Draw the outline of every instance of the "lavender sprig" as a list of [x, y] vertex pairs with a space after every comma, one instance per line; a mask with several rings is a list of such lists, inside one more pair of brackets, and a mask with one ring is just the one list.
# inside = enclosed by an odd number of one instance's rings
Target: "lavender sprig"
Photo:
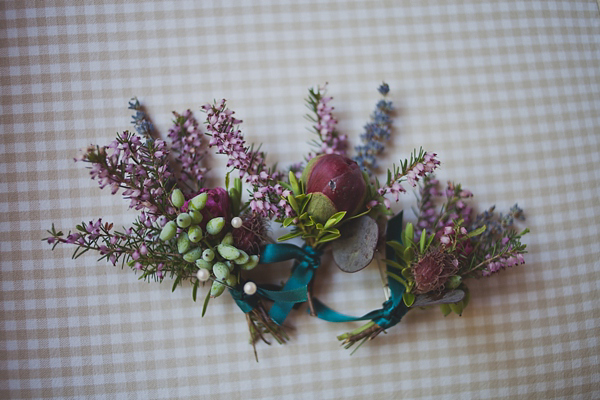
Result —
[[148, 117], [144, 111], [137, 97], [133, 97], [129, 103], [129, 109], [136, 111], [136, 114], [132, 115], [132, 123], [139, 135], [143, 136], [146, 138], [151, 138], [154, 129], [153, 125]]
[[385, 96], [389, 93], [389, 87], [385, 82], [377, 89], [384, 97], [377, 102], [375, 109], [371, 115], [371, 121], [364, 126], [364, 133], [359, 136], [363, 144], [355, 147], [356, 155], [354, 159], [363, 170], [367, 171], [370, 176], [380, 167], [377, 161], [378, 156], [383, 153], [385, 146], [385, 142], [390, 139], [393, 123], [391, 116], [393, 109], [393, 105], [391, 101], [386, 100]]

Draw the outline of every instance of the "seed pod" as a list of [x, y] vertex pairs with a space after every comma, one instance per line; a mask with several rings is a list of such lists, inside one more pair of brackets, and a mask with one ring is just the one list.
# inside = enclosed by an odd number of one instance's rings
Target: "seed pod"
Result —
[[249, 255], [249, 260], [244, 264], [240, 265], [240, 268], [243, 270], [250, 270], [254, 268], [258, 265], [259, 260], [259, 256], [257, 255], [251, 255], [250, 257]]
[[224, 280], [228, 277], [230, 273], [228, 268], [225, 264], [221, 262], [218, 262], [213, 265], [212, 270], [212, 271], [216, 278], [220, 280]]
[[205, 269], [210, 270], [212, 271], [212, 267], [213, 267], [212, 263], [208, 262], [201, 258], [200, 258], [195, 261], [197, 267], [201, 269]]
[[182, 254], [186, 253], [190, 248], [191, 244], [187, 233], [183, 232], [182, 232], [178, 238], [177, 241], [178, 253]]
[[229, 286], [234, 287], [237, 285], [238, 281], [236, 275], [232, 274], [231, 273], [225, 281]]
[[190, 215], [187, 213], [182, 213], [178, 215], [177, 220], [177, 225], [182, 228], [186, 228], [190, 225], [192, 221]]
[[174, 206], [178, 208], [183, 206], [185, 199], [183, 194], [181, 190], [179, 189], [174, 189], [171, 195], [171, 201]]
[[192, 262], [190, 263], [194, 262], [201, 257], [202, 253], [202, 249], [200, 248], [194, 248], [186, 253], [183, 257], [185, 261]]
[[218, 217], [210, 220], [207, 224], [206, 228], [207, 232], [211, 235], [216, 235], [220, 233], [223, 228], [225, 224], [225, 221], [223, 217]]
[[205, 249], [203, 252], [202, 257], [205, 261], [209, 262], [213, 261], [213, 260], [215, 256], [214, 251], [211, 249]]
[[225, 244], [221, 244], [217, 246], [217, 250], [221, 256], [227, 260], [233, 260], [237, 259], [240, 255], [240, 251], [236, 248], [233, 246]]
[[174, 221], [168, 221], [162, 229], [160, 235], [160, 239], [164, 241], [170, 240], [171, 239], [175, 236], [177, 231], [177, 227]]
[[235, 265], [232, 261], [227, 260], [227, 261], [224, 262], [227, 266], [230, 272], [233, 272]]
[[202, 222], [203, 218], [203, 216], [201, 212], [196, 210], [191, 209], [187, 211], [190, 216], [193, 224], [198, 224]]
[[188, 233], [189, 240], [194, 243], [198, 242], [203, 238], [203, 234], [202, 230], [199, 226], [195, 225], [189, 228]]
[[223, 238], [221, 241], [221, 244], [233, 245], [234, 241], [232, 232], [228, 232]]
[[239, 257], [234, 260], [235, 264], [237, 264], [239, 265], [247, 263], [249, 260], [249, 255], [245, 252], [242, 250], [238, 250], [240, 254]]
[[226, 287], [226, 286], [219, 282], [215, 281], [213, 281], [210, 291], [210, 294], [212, 298], [217, 297], [221, 295], [224, 291]]
[[195, 210], [200, 211], [205, 207], [207, 199], [208, 194], [206, 192], [198, 195], [193, 198], [190, 202], [190, 207]]

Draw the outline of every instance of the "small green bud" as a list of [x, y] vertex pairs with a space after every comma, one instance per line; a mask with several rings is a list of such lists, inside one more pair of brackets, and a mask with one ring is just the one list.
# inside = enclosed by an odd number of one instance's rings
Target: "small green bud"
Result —
[[211, 249], [205, 249], [202, 254], [202, 258], [206, 261], [209, 262], [213, 261], [213, 260], [215, 256], [214, 251]]
[[189, 240], [194, 243], [198, 242], [203, 238], [203, 234], [202, 229], [198, 226], [194, 225], [189, 228], [188, 233]]
[[257, 255], [251, 255], [250, 257], [249, 255], [249, 260], [244, 264], [240, 265], [240, 268], [243, 270], [250, 270], [254, 268], [258, 265], [259, 260], [259, 256]]
[[217, 250], [221, 256], [227, 260], [233, 260], [237, 259], [240, 255], [240, 251], [236, 248], [233, 246], [226, 244], [221, 244], [217, 246]]
[[455, 275], [450, 277], [449, 277], [445, 284], [446, 288], [451, 289], [455, 289], [460, 285], [462, 280], [461, 276]]
[[188, 212], [192, 220], [193, 224], [198, 224], [202, 222], [203, 218], [203, 216], [201, 212], [193, 209], [190, 209]]
[[226, 264], [230, 272], [233, 272], [235, 265], [232, 261], [226, 260], [224, 263]]
[[190, 225], [192, 221], [191, 218], [188, 213], [182, 213], [177, 216], [177, 225], [181, 228], [186, 228]]
[[242, 250], [238, 250], [240, 254], [239, 257], [234, 260], [235, 264], [237, 264], [239, 265], [247, 263], [249, 260], [249, 255], [245, 252]]
[[212, 270], [213, 264], [201, 258], [200, 258], [195, 261], [197, 267], [201, 269], [203, 269]]
[[202, 249], [200, 248], [195, 248], [183, 255], [184, 260], [189, 262], [192, 263], [194, 262], [201, 257], [202, 253]]
[[210, 291], [211, 298], [212, 297], [217, 297], [221, 295], [224, 291], [226, 287], [226, 286], [219, 282], [213, 281]]
[[220, 280], [224, 280], [228, 277], [230, 273], [229, 269], [226, 264], [225, 264], [221, 262], [218, 262], [213, 265], [212, 270], [212, 271], [216, 278]]
[[207, 199], [208, 194], [206, 192], [198, 195], [193, 198], [189, 203], [191, 208], [195, 210], [200, 211], [205, 207]]
[[233, 245], [234, 241], [232, 232], [228, 232], [221, 241], [221, 244]]
[[223, 217], [218, 217], [210, 220], [207, 224], [206, 228], [207, 232], [211, 235], [216, 235], [220, 233], [223, 228], [225, 224], [225, 221]]
[[179, 189], [174, 189], [171, 195], [171, 201], [174, 206], [178, 208], [183, 206], [185, 199], [183, 194], [181, 190]]
[[166, 241], [171, 239], [175, 236], [177, 231], [177, 227], [174, 221], [168, 221], [162, 229], [160, 234], [160, 238], [162, 241]]
[[191, 243], [188, 237], [188, 233], [182, 232], [180, 236], [178, 237], [177, 242], [178, 252], [181, 254], [186, 253], [190, 248]]
[[234, 287], [238, 284], [236, 275], [232, 274], [231, 273], [225, 281], [229, 286]]

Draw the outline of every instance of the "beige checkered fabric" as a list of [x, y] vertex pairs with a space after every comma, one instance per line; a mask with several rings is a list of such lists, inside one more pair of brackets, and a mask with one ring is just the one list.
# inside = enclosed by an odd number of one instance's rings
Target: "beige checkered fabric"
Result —
[[[600, 309], [599, 305], [600, 163], [600, 16], [596, 1], [449, 2], [431, 1], [94, 1], [1, 1], [0, 6], [1, 117], [0, 122], [0, 398], [222, 398], [227, 399], [456, 398], [600, 398]], [[78, 149], [92, 143], [107, 144], [117, 132], [130, 128], [129, 98], [139, 96], [160, 132], [167, 133], [173, 110], [182, 111], [224, 97], [245, 123], [241, 126], [248, 140], [263, 143], [272, 160], [288, 164], [309, 151], [303, 100], [307, 87], [328, 82], [340, 128], [355, 142], [379, 95], [375, 89], [384, 80], [390, 84], [397, 128], [382, 163], [396, 162], [420, 146], [438, 153], [443, 164], [437, 177], [461, 182], [474, 192], [479, 210], [494, 204], [504, 211], [516, 202], [527, 211], [529, 228], [527, 264], [472, 284], [472, 302], [462, 317], [443, 317], [435, 310], [410, 312], [400, 324], [352, 355], [340, 348], [335, 336], [358, 325], [325, 323], [296, 310], [289, 318], [291, 341], [284, 346], [258, 345], [260, 364], [254, 360], [243, 315], [226, 295], [212, 303], [204, 319], [187, 286], [171, 294], [171, 284], [141, 284], [134, 273], [97, 262], [93, 254], [72, 261], [70, 247], [53, 251], [40, 240], [52, 223], [66, 231], [83, 220], [101, 217], [125, 225], [135, 217], [120, 198], [99, 190], [82, 165], [72, 163]], [[384, 299], [376, 267], [349, 276], [327, 264], [319, 272], [316, 293], [337, 309], [357, 315], [379, 306]], [[216, 157], [211, 160], [215, 185], [224, 170], [224, 161]], [[404, 195], [395, 210], [413, 206], [412, 195]]]

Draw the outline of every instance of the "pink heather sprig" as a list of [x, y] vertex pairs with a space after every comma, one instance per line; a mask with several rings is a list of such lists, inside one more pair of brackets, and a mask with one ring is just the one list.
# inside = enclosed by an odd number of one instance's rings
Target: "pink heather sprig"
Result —
[[217, 147], [218, 154], [226, 154], [229, 158], [227, 166], [238, 170], [240, 177], [253, 186], [250, 202], [251, 210], [256, 214], [266, 217], [274, 216], [277, 218], [294, 215], [291, 206], [284, 201], [281, 196], [287, 196], [286, 191], [277, 183], [284, 176], [278, 171], [267, 168], [265, 161], [266, 154], [258, 149], [254, 150], [253, 146], [247, 146], [241, 130], [237, 126], [243, 122], [234, 117], [234, 112], [226, 107], [226, 100], [224, 99], [214, 105], [206, 104], [201, 108], [207, 113], [206, 126], [206, 134], [211, 136], [209, 147]]
[[311, 144], [316, 148], [315, 152], [308, 155], [309, 159], [321, 154], [336, 154], [345, 155], [348, 146], [347, 135], [340, 135], [337, 131], [337, 120], [331, 112], [335, 109], [329, 104], [333, 98], [326, 96], [327, 83], [322, 87], [318, 87], [309, 89], [309, 95], [306, 100], [308, 108], [312, 111], [313, 115], [307, 115], [306, 118], [313, 122], [312, 128], [319, 140], [313, 140]]
[[90, 174], [92, 178], [98, 181], [100, 188], [111, 187], [111, 194], [116, 194], [119, 189], [124, 189], [122, 196], [130, 201], [130, 208], [145, 211], [154, 222], [159, 215], [172, 214], [176, 211], [169, 206], [167, 198], [167, 186], [171, 173], [168, 168], [168, 150], [164, 141], [148, 139], [144, 143], [138, 135], [128, 131], [121, 133], [109, 146], [91, 146], [87, 148], [86, 152], [74, 160], [92, 163]]
[[201, 188], [204, 181], [204, 175], [208, 169], [202, 167], [202, 160], [206, 154], [206, 150], [202, 148], [202, 133], [192, 112], [188, 109], [181, 115], [173, 111], [175, 118], [173, 126], [169, 130], [168, 135], [171, 140], [171, 150], [177, 154], [176, 159], [181, 168], [180, 177], [182, 181], [194, 191], [196, 191]]
[[113, 223], [102, 223], [102, 218], [88, 223], [83, 222], [76, 227], [76, 232], [68, 234], [65, 238], [62, 231], [56, 231], [53, 225], [48, 238], [42, 239], [55, 246], [62, 244], [75, 244], [76, 248], [73, 254], [73, 258], [77, 258], [90, 250], [100, 252], [100, 260], [105, 259], [115, 265], [121, 262], [122, 266], [126, 264], [135, 270], [143, 272], [142, 278], [149, 280], [153, 278], [158, 281], [162, 280], [169, 271], [171, 275], [180, 274], [190, 275], [185, 269], [185, 263], [178, 251], [174, 242], [165, 242], [157, 239], [160, 233], [161, 223], [155, 222], [143, 211], [140, 216], [134, 223], [133, 227], [126, 229], [122, 232], [112, 231]]
[[[439, 166], [440, 162], [436, 158], [436, 153], [428, 153], [420, 149], [419, 153], [414, 151], [410, 159], [403, 162], [400, 167], [394, 166], [392, 170], [388, 170], [387, 182], [381, 187], [377, 181], [378, 193], [383, 199], [383, 202], [386, 208], [390, 209], [390, 201], [385, 196], [390, 193], [396, 196], [394, 197], [398, 202], [400, 193], [405, 193], [406, 189], [401, 184], [407, 181], [412, 187], [416, 187], [418, 181], [427, 174], [432, 172]], [[367, 206], [372, 207], [378, 204], [380, 200], [374, 199]]]

